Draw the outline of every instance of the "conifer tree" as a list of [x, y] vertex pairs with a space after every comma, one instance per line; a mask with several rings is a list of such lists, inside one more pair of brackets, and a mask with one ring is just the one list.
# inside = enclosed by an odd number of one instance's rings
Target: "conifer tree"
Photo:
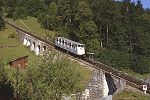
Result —
[[97, 27], [95, 23], [92, 18], [92, 12], [88, 3], [84, 1], [80, 1], [77, 8], [77, 15], [76, 13], [75, 19], [76, 21], [78, 26], [77, 27], [77, 32], [75, 34], [78, 39], [83, 43], [86, 45], [87, 50], [89, 50], [89, 52], [95, 52], [100, 49], [100, 43], [99, 34], [97, 32]]

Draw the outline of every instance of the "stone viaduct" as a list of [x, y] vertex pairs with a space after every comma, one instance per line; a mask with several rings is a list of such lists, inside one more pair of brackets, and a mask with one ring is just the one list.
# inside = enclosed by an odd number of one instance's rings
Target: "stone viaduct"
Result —
[[20, 38], [23, 43], [23, 45], [25, 45], [29, 47], [31, 51], [32, 51], [36, 54], [34, 55], [38, 55], [44, 51], [47, 50], [48, 46], [47, 44], [42, 41], [39, 40], [34, 37], [23, 32], [19, 30], [17, 30], [18, 35], [19, 33]]

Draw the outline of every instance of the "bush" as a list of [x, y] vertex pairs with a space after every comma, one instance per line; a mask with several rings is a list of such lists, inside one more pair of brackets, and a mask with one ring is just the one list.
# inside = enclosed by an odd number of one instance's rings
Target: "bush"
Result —
[[56, 54], [58, 53], [51, 51], [47, 51], [49, 52], [45, 52], [42, 56], [37, 57], [37, 58], [29, 62], [29, 65], [27, 70], [15, 69], [11, 69], [9, 68], [7, 72], [10, 81], [11, 81], [13, 89], [14, 89], [14, 96], [15, 98], [19, 98], [21, 100], [45, 100], [46, 97], [46, 100], [61, 100], [63, 95], [69, 95], [73, 93], [76, 93], [81, 91], [83, 87], [81, 86], [80, 85], [80, 81], [81, 83], [82, 76], [77, 68], [77, 64], [75, 64], [70, 61], [65, 56], [61, 54]]
[[138, 55], [134, 56], [132, 65], [132, 69], [136, 72], [143, 74], [150, 73], [150, 57], [145, 56], [141, 55], [136, 56]]
[[122, 69], [131, 69], [135, 72], [142, 74], [145, 74], [150, 73], [150, 57], [145, 56], [141, 55], [135, 55], [131, 54], [118, 51], [114, 50], [110, 50], [112, 51], [104, 49], [100, 51], [99, 54], [96, 55], [96, 59], [100, 61], [101, 62], [113, 67], [121, 70]]
[[10, 34], [8, 38], [14, 38], [16, 36], [14, 34]]
[[25, 8], [21, 7], [16, 7], [15, 12], [13, 14], [13, 18], [14, 20], [21, 19], [26, 19], [27, 17], [27, 12]]
[[111, 66], [116, 68], [119, 69], [125, 69], [123, 68], [127, 69], [130, 68], [131, 64], [131, 54], [126, 53], [114, 50], [110, 50], [112, 51], [104, 49], [100, 51], [98, 55], [96, 55], [96, 59], [97, 59], [103, 63], [104, 63]]
[[15, 33], [13, 33], [9, 35], [8, 38], [13, 38], [18, 39], [18, 35]]

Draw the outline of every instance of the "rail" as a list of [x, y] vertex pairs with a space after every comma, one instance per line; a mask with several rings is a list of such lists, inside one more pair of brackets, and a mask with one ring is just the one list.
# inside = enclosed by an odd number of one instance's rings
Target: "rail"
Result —
[[[143, 87], [141, 86], [146, 85], [147, 85], [147, 93], [150, 94], [150, 83], [148, 83], [145, 81], [129, 75], [118, 70], [106, 65], [94, 60], [92, 60], [85, 58], [78, 58], [74, 57], [74, 59], [80, 60], [80, 62], [85, 61], [83, 62], [89, 63], [93, 67], [98, 70], [102, 70], [106, 72], [107, 73], [109, 73], [114, 76], [122, 79], [126, 81], [127, 84], [140, 90], [143, 91]], [[54, 43], [41, 38], [21, 28], [15, 25], [13, 25], [13, 24], [6, 21], [6, 23], [10, 25], [16, 29], [21, 31], [24, 32], [24, 33], [29, 35], [47, 44], [47, 45], [54, 46]]]

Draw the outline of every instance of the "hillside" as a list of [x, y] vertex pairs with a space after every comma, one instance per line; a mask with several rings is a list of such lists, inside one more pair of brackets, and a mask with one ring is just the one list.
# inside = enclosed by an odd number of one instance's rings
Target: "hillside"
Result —
[[7, 25], [6, 24], [6, 29], [2, 31], [0, 31], [0, 58], [1, 58], [6, 62], [8, 63], [9, 61], [17, 58], [20, 57], [27, 55], [31, 55], [33, 54], [29, 51], [28, 50], [27, 48], [22, 45], [22, 43], [21, 43], [16, 35], [16, 34], [15, 30], [11, 27]]
[[14, 21], [13, 19], [8, 18], [7, 20], [12, 23], [30, 32], [31, 32], [36, 35], [42, 38], [46, 37], [47, 35], [45, 34], [48, 34], [49, 37], [50, 35], [53, 39], [55, 35], [55, 32], [42, 28], [40, 24], [37, 22], [37, 18], [31, 17], [27, 17], [26, 19], [22, 20], [18, 20]]
[[149, 100], [150, 96], [148, 95], [146, 95], [140, 92], [129, 90], [123, 90], [123, 91], [119, 93], [114, 95], [113, 98], [113, 100]]
[[[0, 29], [5, 31], [0, 31], [0, 57], [4, 59], [5, 63], [10, 61], [12, 59], [25, 55], [30, 55], [34, 57], [33, 52], [30, 52], [27, 47], [23, 46], [19, 40], [13, 29], [5, 23], [4, 18], [5, 18], [10, 22], [25, 29], [42, 38], [45, 38], [50, 40], [54, 40], [56, 36], [61, 36], [80, 43], [85, 44], [85, 48], [86, 52], [90, 53], [94, 53], [94, 59], [113, 68], [129, 74], [135, 77], [141, 78], [145, 80], [150, 78], [150, 9], [145, 9], [142, 4], [141, 0], [78, 0], [12, 0], [0, 0]], [[50, 72], [51, 71], [45, 70], [47, 73], [44, 73], [45, 66], [39, 65], [38, 72], [43, 71], [43, 74], [38, 73], [36, 74], [36, 66], [34, 71], [36, 76], [34, 78], [38, 80], [37, 77], [42, 76]], [[86, 76], [82, 79], [87, 78], [86, 83], [83, 82], [84, 86], [88, 81], [91, 71], [87, 70], [83, 68], [80, 73]], [[40, 81], [38, 85], [41, 91], [36, 96], [46, 95], [43, 91], [45, 84], [39, 84], [43, 82]], [[137, 96], [141, 94], [130, 95], [128, 91], [127, 92], [130, 98], [139, 97]], [[126, 96], [126, 90], [118, 96], [121, 98], [122, 94]], [[44, 80], [45, 83], [48, 83], [44, 76], [41, 80]], [[42, 63], [49, 69], [49, 67], [46, 63]], [[52, 78], [51, 77], [51, 72], [48, 79]], [[59, 73], [57, 75], [62, 78]], [[59, 83], [57, 80], [58, 84], [63, 82], [60, 81]], [[6, 25], [7, 29], [5, 29], [5, 25]], [[52, 97], [51, 100], [55, 100]], [[64, 68], [63, 66], [59, 69]], [[37, 64], [36, 62], [33, 66]], [[59, 72], [60, 70], [55, 70]], [[60, 90], [60, 95], [62, 95]], [[57, 97], [58, 95], [54, 95]], [[32, 86], [32, 84], [29, 85]]]
[[[14, 71], [14, 70], [8, 67], [8, 62], [10, 61], [26, 55], [29, 55], [29, 64], [33, 65], [31, 64], [34, 63], [30, 61], [36, 60], [37, 57], [33, 54], [35, 53], [29, 51], [29, 47], [28, 49], [25, 45], [24, 47], [22, 43], [19, 39], [19, 38], [16, 33], [16, 30], [10, 26], [6, 24], [6, 29], [5, 29], [1, 31], [0, 32], [0, 60], [1, 58], [4, 62], [7, 70], [11, 70], [10, 74], [11, 73], [15, 72]], [[79, 86], [83, 89], [88, 83], [90, 79], [92, 74], [92, 70], [89, 69], [84, 66], [77, 65], [76, 68], [82, 77], [82, 78], [79, 83]], [[37, 32], [42, 32], [42, 27], [41, 29], [39, 25], [36, 21], [36, 18], [28, 17], [28, 19], [24, 20], [24, 22], [28, 22], [28, 23], [30, 22], [31, 27], [32, 26], [31, 30], [35, 29], [34, 35], [35, 34], [37, 34], [35, 35], [40, 36]], [[11, 22], [16, 24], [18, 27], [20, 24], [20, 27], [24, 28], [26, 27], [21, 26], [21, 24], [19, 20], [17, 21], [11, 21]], [[32, 20], [34, 19], [35, 20], [31, 23], [30, 21]], [[73, 63], [77, 64], [77, 62], [70, 62]], [[43, 35], [40, 37], [42, 38], [45, 36]], [[10, 75], [10, 78], [12, 78], [14, 77]], [[23, 73], [24, 73], [27, 71], [25, 70]], [[33, 27], [35, 26], [36, 28]], [[10, 18], [9, 20], [11, 20]], [[53, 31], [52, 33], [54, 33]], [[1, 72], [1, 68], [0, 70]], [[1, 92], [3, 92], [2, 90]]]
[[[55, 0], [54, 1], [36, 0], [25, 0], [19, 1], [15, 0], [14, 2], [7, 0], [7, 2], [0, 3], [3, 4], [1, 8], [2, 10], [1, 14], [11, 22], [20, 26], [30, 31], [39, 36], [44, 38], [49, 36], [49, 39], [53, 40], [55, 36], [62, 36], [81, 43], [85, 44], [86, 48], [85, 48], [87, 52], [95, 53], [95, 58], [101, 62], [109, 65], [119, 70], [125, 71], [126, 70], [131, 70], [136, 73], [143, 74], [150, 74], [150, 49], [149, 51], [150, 45], [150, 13], [150, 9], [144, 9], [140, 0], [134, 2], [131, 0], [123, 0], [119, 1], [109, 0], [82, 0], [84, 1], [66, 0], [59, 1]], [[4, 22], [1, 18], [1, 24], [0, 28], [4, 28]], [[32, 16], [27, 21], [28, 16]], [[33, 23], [35, 24], [30, 24], [30, 22]]]

